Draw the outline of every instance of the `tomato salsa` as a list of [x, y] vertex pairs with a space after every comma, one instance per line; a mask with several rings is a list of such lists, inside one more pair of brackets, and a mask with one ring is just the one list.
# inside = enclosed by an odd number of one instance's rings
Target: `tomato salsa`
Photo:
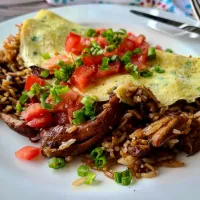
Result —
[[[118, 31], [114, 31], [111, 29], [89, 29], [83, 37], [72, 32], [67, 36], [65, 44], [65, 54], [60, 54], [50, 58], [50, 56], [45, 55], [49, 60], [43, 64], [42, 71], [39, 76], [33, 75], [29, 75], [26, 80], [25, 89], [16, 106], [17, 111], [21, 113], [22, 118], [26, 121], [29, 126], [37, 128], [43, 128], [58, 124], [62, 124], [71, 123], [77, 125], [86, 121], [86, 120], [95, 118], [95, 97], [83, 97], [72, 89], [74, 85], [78, 90], [82, 91], [92, 83], [96, 83], [94, 81], [116, 74], [130, 73], [137, 80], [140, 76], [147, 77], [152, 75], [150, 71], [147, 68], [147, 61], [150, 59], [154, 59], [156, 55], [154, 47], [149, 47], [149, 44], [145, 41], [145, 37], [142, 35], [137, 36], [123, 29], [119, 29]], [[51, 82], [47, 81], [51, 76]]]

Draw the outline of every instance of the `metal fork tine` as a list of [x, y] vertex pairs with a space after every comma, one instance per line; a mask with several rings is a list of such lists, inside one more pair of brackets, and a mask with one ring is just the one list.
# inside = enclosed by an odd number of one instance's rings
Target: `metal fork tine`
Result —
[[197, 1], [199, 0], [190, 0], [194, 13], [195, 16], [198, 21], [200, 21], [200, 7], [198, 2]]

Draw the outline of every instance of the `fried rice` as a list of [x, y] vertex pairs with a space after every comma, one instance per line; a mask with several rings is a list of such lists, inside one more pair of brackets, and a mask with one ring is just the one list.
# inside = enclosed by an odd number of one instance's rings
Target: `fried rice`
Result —
[[[200, 99], [198, 99], [193, 103], [190, 104], [182, 100], [168, 107], [162, 107], [151, 92], [147, 88], [143, 87], [130, 86], [130, 87], [126, 95], [132, 98], [135, 104], [132, 109], [127, 110], [125, 114], [121, 118], [119, 126], [114, 130], [112, 130], [109, 136], [105, 137], [100, 146], [107, 152], [108, 158], [108, 163], [102, 170], [106, 176], [113, 179], [114, 175], [112, 168], [114, 165], [119, 164], [127, 166], [135, 178], [152, 178], [158, 175], [158, 168], [162, 166], [171, 168], [184, 166], [184, 163], [176, 159], [177, 155], [180, 151], [185, 151], [189, 156], [199, 151], [200, 135]], [[15, 113], [15, 106], [24, 88], [24, 86], [26, 77], [31, 71], [23, 66], [23, 62], [19, 56], [20, 36], [20, 26], [18, 26], [19, 32], [14, 36], [10, 35], [3, 45], [4, 49], [0, 53], [0, 111], [6, 113]], [[82, 162], [90, 166], [91, 168], [99, 170], [94, 164], [94, 161], [87, 155], [83, 155]], [[71, 157], [67, 159], [71, 161]]]

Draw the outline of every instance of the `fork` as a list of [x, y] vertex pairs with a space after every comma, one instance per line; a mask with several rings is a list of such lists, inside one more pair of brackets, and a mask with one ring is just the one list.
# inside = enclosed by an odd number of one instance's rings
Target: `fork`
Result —
[[198, 0], [190, 0], [190, 2], [192, 6], [192, 8], [194, 12], [194, 14], [197, 20], [200, 21], [200, 2], [199, 4]]

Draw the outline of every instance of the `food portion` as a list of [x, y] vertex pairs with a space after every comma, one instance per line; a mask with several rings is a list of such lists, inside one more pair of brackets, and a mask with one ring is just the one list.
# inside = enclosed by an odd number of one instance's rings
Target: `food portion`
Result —
[[[41, 154], [49, 159], [49, 168], [58, 169], [63, 167], [76, 156], [81, 156], [83, 164], [77, 171], [80, 177], [72, 185], [87, 184], [92, 184], [96, 176], [89, 168], [103, 171], [105, 175], [123, 185], [130, 185], [132, 177], [141, 178], [152, 178], [158, 174], [158, 167], [162, 166], [171, 167], [182, 167], [184, 163], [177, 161], [176, 156], [180, 151], [192, 155], [200, 150], [200, 103], [199, 99], [200, 87], [198, 80], [200, 72], [200, 62], [199, 58], [186, 57], [174, 54], [170, 49], [165, 51], [160, 47], [153, 47], [146, 40], [144, 35], [136, 35], [123, 29], [116, 30], [110, 29], [95, 29], [84, 27], [66, 20], [49, 11], [42, 10], [33, 19], [29, 19], [24, 22], [18, 35], [14, 40], [18, 39], [14, 56], [9, 59], [8, 48], [3, 52], [0, 60], [2, 75], [1, 92], [6, 97], [1, 106], [0, 117], [6, 122], [9, 127], [34, 142], [41, 141]], [[16, 158], [30, 160], [39, 155], [38, 148], [27, 146], [16, 152]], [[113, 166], [118, 164], [126, 166], [127, 170], [120, 172], [113, 172]], [[12, 104], [12, 109], [6, 110], [14, 96], [15, 100]], [[18, 66], [19, 72], [10, 66]], [[23, 80], [20, 86], [15, 81]]]

